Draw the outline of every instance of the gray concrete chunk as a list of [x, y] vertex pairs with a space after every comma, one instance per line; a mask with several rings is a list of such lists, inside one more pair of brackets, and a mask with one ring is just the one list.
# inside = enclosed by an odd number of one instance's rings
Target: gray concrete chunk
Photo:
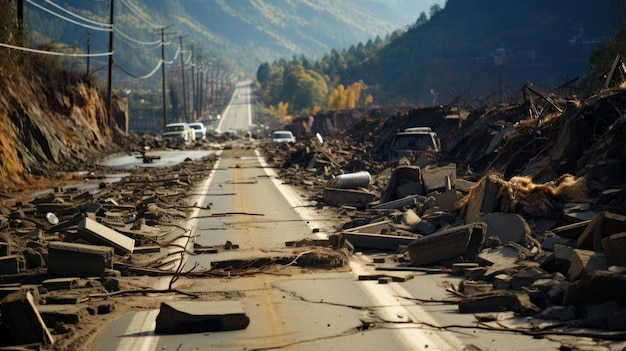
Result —
[[113, 248], [105, 246], [99, 246], [73, 243], [59, 242], [50, 242], [48, 245], [48, 272], [57, 275], [73, 277], [97, 277], [102, 276], [106, 269], [113, 269]]
[[240, 302], [236, 301], [174, 301], [170, 302], [161, 302], [160, 311], [156, 319], [155, 333], [160, 334], [181, 334], [225, 331], [240, 330], [247, 328], [249, 324], [249, 317], [246, 315]]
[[454, 188], [456, 183], [456, 164], [451, 164], [441, 167], [429, 167], [425, 169], [422, 169], [422, 179], [425, 189], [426, 193], [429, 194], [434, 191], [442, 191], [446, 190], [446, 177], [449, 177], [451, 187]]
[[514, 213], [488, 213], [480, 216], [480, 221], [487, 223], [487, 237], [497, 236], [503, 244], [510, 242], [519, 242], [523, 239], [525, 235], [530, 236], [531, 230], [529, 226], [523, 217]]
[[474, 223], [472, 224], [449, 228], [417, 239], [408, 245], [408, 250], [412, 266], [417, 266], [436, 263], [445, 260], [467, 255], [467, 259], [473, 259], [478, 253], [484, 243], [486, 228], [486, 224], [482, 223]]
[[0, 302], [0, 308], [2, 319], [9, 330], [13, 342], [8, 345], [19, 345], [40, 343], [44, 345], [52, 345], [54, 340], [38, 311], [34, 303], [32, 294], [28, 291], [20, 291], [9, 295]]
[[592, 251], [584, 250], [572, 249], [571, 262], [569, 270], [569, 276], [572, 281], [583, 278], [593, 271], [600, 270], [607, 270], [609, 265], [607, 260], [604, 254], [596, 253]]
[[124, 255], [128, 253], [132, 253], [135, 245], [135, 240], [124, 235], [97, 222], [87, 217], [85, 217], [79, 224], [78, 228], [80, 237], [95, 244], [100, 245], [110, 246], [114, 248], [116, 254], [120, 255]]

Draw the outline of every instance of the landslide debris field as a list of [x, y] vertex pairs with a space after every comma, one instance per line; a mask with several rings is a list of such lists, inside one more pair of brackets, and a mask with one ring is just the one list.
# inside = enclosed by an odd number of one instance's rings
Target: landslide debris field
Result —
[[[383, 283], [387, 270], [402, 270], [411, 274], [432, 273], [464, 276], [462, 284], [445, 288], [461, 313], [490, 313], [508, 311], [542, 321], [540, 328], [515, 330], [532, 336], [553, 338], [573, 350], [582, 338], [595, 346], [613, 347], [626, 338], [626, 198], [626, 93], [615, 87], [584, 99], [572, 99], [540, 93], [526, 86], [523, 103], [468, 109], [446, 107], [382, 109], [334, 112], [296, 120], [288, 128], [297, 134], [297, 143], [272, 148], [266, 139], [215, 140], [218, 143], [198, 142], [193, 148], [260, 148], [284, 182], [300, 188], [319, 208], [332, 209], [338, 214], [336, 229], [327, 240], [296, 243], [292, 246], [317, 246], [318, 251], [289, 248], [293, 256], [283, 260], [263, 262], [263, 269], [250, 264], [214, 268], [204, 272], [176, 272], [176, 255], [164, 255], [165, 250], [182, 247], [190, 235], [184, 223], [196, 205], [187, 201], [195, 186], [213, 169], [214, 157], [162, 169], [137, 168], [115, 185], [100, 184], [95, 191], [66, 187], [29, 196], [2, 194], [0, 220], [0, 346], [35, 344], [51, 349], [77, 349], [105, 322], [127, 310], [157, 307], [151, 297], [135, 297], [151, 291], [142, 285], [141, 276], [172, 276], [171, 288], [160, 293], [187, 294], [172, 284], [183, 275], [210, 279], [227, 275], [264, 274], [271, 266], [299, 263], [301, 268], [344, 268], [351, 252], [360, 251], [373, 255]], [[430, 150], [391, 162], [386, 159], [389, 142], [399, 129], [427, 125], [437, 132], [443, 144], [441, 153]], [[220, 247], [195, 247], [196, 253], [233, 249], [233, 242]], [[492, 319], [484, 318], [482, 327], [500, 331], [496, 315]], [[159, 142], [143, 136], [136, 143], [158, 148]], [[110, 169], [86, 169], [93, 181]]]

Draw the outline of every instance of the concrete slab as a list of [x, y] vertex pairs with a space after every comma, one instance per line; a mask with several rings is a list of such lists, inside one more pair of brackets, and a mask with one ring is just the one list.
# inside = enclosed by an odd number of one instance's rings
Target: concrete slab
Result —
[[412, 185], [411, 191], [416, 191], [416, 193], [414, 194], [425, 195], [421, 178], [421, 171], [420, 167], [414, 166], [399, 166], [392, 173], [385, 189], [382, 191], [380, 199], [381, 203], [389, 202], [406, 196], [405, 192], [409, 189], [402, 189], [399, 193], [397, 190], [398, 187], [402, 187], [403, 184], [411, 183]]
[[48, 245], [48, 272], [57, 275], [73, 277], [100, 277], [105, 271], [105, 269], [113, 269], [113, 248], [106, 246], [99, 246], [73, 243], [59, 242], [50, 242]]
[[408, 245], [408, 251], [412, 266], [417, 266], [436, 263], [445, 260], [463, 256], [471, 260], [477, 255], [485, 240], [486, 224], [482, 223], [471, 224], [449, 228], [417, 239]]
[[55, 278], [44, 280], [42, 283], [43, 287], [48, 291], [65, 290], [69, 290], [74, 288], [78, 286], [79, 278], [75, 278]]
[[472, 187], [471, 195], [467, 203], [467, 206], [465, 219], [465, 223], [471, 223], [479, 220], [480, 214], [490, 213], [496, 210], [497, 202], [497, 198], [498, 184], [488, 176], [481, 179], [473, 189]]
[[24, 265], [22, 256], [16, 255], [10, 255], [6, 256], [0, 257], [0, 275], [17, 274], [19, 273], [21, 269]]
[[250, 322], [249, 318], [246, 314], [241, 303], [237, 301], [169, 301], [171, 302], [161, 302], [160, 311], [156, 319], [155, 333], [160, 334], [181, 334], [241, 330], [247, 328]]
[[510, 242], [514, 242], [518, 243], [523, 239], [525, 235], [531, 236], [531, 230], [525, 219], [520, 215], [513, 213], [503, 213], [500, 212], [496, 213], [490, 213], [484, 214], [479, 217], [481, 222], [487, 223], [487, 231], [486, 235], [488, 238], [495, 236], [499, 238], [503, 244]]
[[134, 252], [133, 251], [135, 243], [135, 239], [129, 237], [105, 226], [87, 217], [85, 217], [79, 224], [78, 229], [79, 237], [95, 244], [109, 246], [113, 247], [115, 249], [115, 253], [119, 255], [123, 255]]
[[601, 239], [610, 235], [619, 233], [626, 232], [626, 216], [608, 212], [602, 212], [593, 218], [585, 230], [578, 239], [577, 244], [578, 248], [583, 249], [593, 250], [597, 252], [601, 251]]
[[38, 306], [38, 309], [46, 325], [54, 326], [58, 321], [66, 324], [78, 324], [88, 313], [85, 306], [66, 304], [56, 305], [58, 304], [47, 304]]
[[428, 167], [422, 170], [422, 181], [425, 188], [426, 194], [436, 191], [446, 191], [446, 177], [449, 177], [451, 187], [454, 188], [456, 184], [456, 164], [451, 164], [441, 167]]
[[603, 251], [612, 265], [626, 266], [626, 232], [611, 235], [607, 238], [602, 239], [601, 245]]
[[6, 296], [0, 303], [0, 310], [4, 324], [9, 330], [11, 338], [13, 339], [11, 344], [15, 345], [32, 344], [40, 343], [44, 345], [52, 345], [54, 340], [38, 311], [33, 300], [32, 294], [28, 291], [23, 290]]
[[605, 255], [603, 254], [587, 250], [572, 249], [571, 262], [569, 270], [569, 276], [571, 281], [577, 280], [583, 278], [593, 271], [602, 270], [607, 270], [609, 265]]
[[402, 245], [408, 245], [414, 241], [417, 237], [411, 237], [392, 235], [374, 234], [343, 231], [342, 236], [352, 244], [356, 249], [363, 249], [387, 251], [397, 251], [398, 247]]

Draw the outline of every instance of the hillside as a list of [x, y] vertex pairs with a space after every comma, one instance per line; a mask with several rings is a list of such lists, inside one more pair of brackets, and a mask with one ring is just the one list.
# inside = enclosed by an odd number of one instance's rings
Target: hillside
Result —
[[[192, 45], [206, 56], [216, 57], [231, 67], [233, 71], [251, 75], [261, 62], [274, 60], [283, 57], [301, 56], [319, 57], [333, 48], [343, 48], [358, 42], [386, 35], [415, 21], [425, 4], [436, 1], [418, 2], [407, 0], [384, 1], [378, 0], [345, 0], [338, 2], [330, 0], [240, 0], [236, 1], [212, 0], [160, 0], [155, 2], [148, 0], [117, 1], [115, 6], [116, 44], [116, 61], [132, 72], [140, 76], [149, 71], [160, 58], [160, 50], [153, 45], [140, 43], [152, 43], [160, 39], [160, 28], [167, 26], [165, 41], [170, 43], [166, 48], [166, 60], [174, 56], [178, 48], [179, 37], [184, 37], [184, 44], [188, 49]], [[34, 43], [56, 41], [80, 48], [87, 52], [87, 36], [91, 35], [91, 52], [108, 52], [108, 33], [82, 27], [57, 18], [41, 8], [27, 3], [26, 18]], [[56, 1], [56, 3], [68, 10], [104, 24], [110, 21], [108, 2], [88, 2], [76, 0]], [[43, 6], [49, 10], [73, 18], [57, 8], [48, 4]]]
[[[75, 74], [62, 71], [55, 62], [41, 57], [15, 54], [0, 57], [0, 155], [0, 192], [59, 186], [81, 167], [91, 164], [98, 157], [118, 149], [123, 142], [116, 126], [115, 118], [111, 117], [107, 111], [105, 100], [95, 82]], [[115, 100], [113, 105], [115, 117], [125, 118], [125, 103]]]
[[342, 82], [346, 84], [363, 79], [368, 86], [377, 88], [374, 95], [381, 101], [407, 102], [423, 104], [463, 102], [468, 103], [491, 98], [491, 102], [499, 102], [519, 93], [521, 87], [529, 81], [541, 89], [554, 88], [585, 73], [586, 65], [590, 55], [599, 44], [611, 36], [619, 24], [613, 2], [599, 2], [555, 0], [548, 2], [534, 0], [515, 3], [495, 0], [448, 0], [445, 8], [422, 25], [413, 27], [360, 65], [350, 68], [342, 74]]

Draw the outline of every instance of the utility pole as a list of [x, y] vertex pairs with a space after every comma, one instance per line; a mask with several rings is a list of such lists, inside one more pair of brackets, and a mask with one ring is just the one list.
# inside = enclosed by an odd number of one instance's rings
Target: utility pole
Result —
[[192, 81], [191, 84], [192, 93], [191, 91], [192, 109], [192, 118], [194, 122], [197, 118], [196, 94], [197, 90], [195, 85], [196, 83], [194, 57], [195, 59], [194, 52], [194, 46], [192, 41], [191, 48], [191, 77]]
[[112, 111], [112, 71], [114, 63], [114, 26], [113, 28], [114, 22], [114, 0], [110, 0], [110, 18], [111, 30], [109, 38], [109, 51], [110, 53], [108, 61], [108, 81], [107, 88], [108, 86], [107, 101], [107, 105], [110, 117], [113, 118]]
[[162, 82], [162, 126], [164, 130], [167, 123], [167, 111], [166, 88], [165, 65], [165, 49], [164, 34], [165, 36], [164, 30], [172, 26], [173, 25], [161, 28], [161, 60]]
[[24, 30], [23, 26], [24, 20], [24, 0], [18, 0], [17, 5], [18, 26], [19, 34], [21, 39], [19, 40], [24, 40]]
[[183, 104], [185, 121], [189, 123], [187, 112], [188, 111], [187, 106], [187, 96], [185, 78], [184, 57], [184, 52], [182, 38], [183, 40], [183, 35], [179, 37], [180, 40], [181, 56], [181, 71], [182, 75], [183, 95]]
[[91, 44], [90, 36], [90, 32], [88, 32], [87, 49], [88, 56], [87, 57], [87, 63], [86, 74], [88, 77], [90, 70], [90, 56], [89, 58], [90, 52], [90, 42]]

